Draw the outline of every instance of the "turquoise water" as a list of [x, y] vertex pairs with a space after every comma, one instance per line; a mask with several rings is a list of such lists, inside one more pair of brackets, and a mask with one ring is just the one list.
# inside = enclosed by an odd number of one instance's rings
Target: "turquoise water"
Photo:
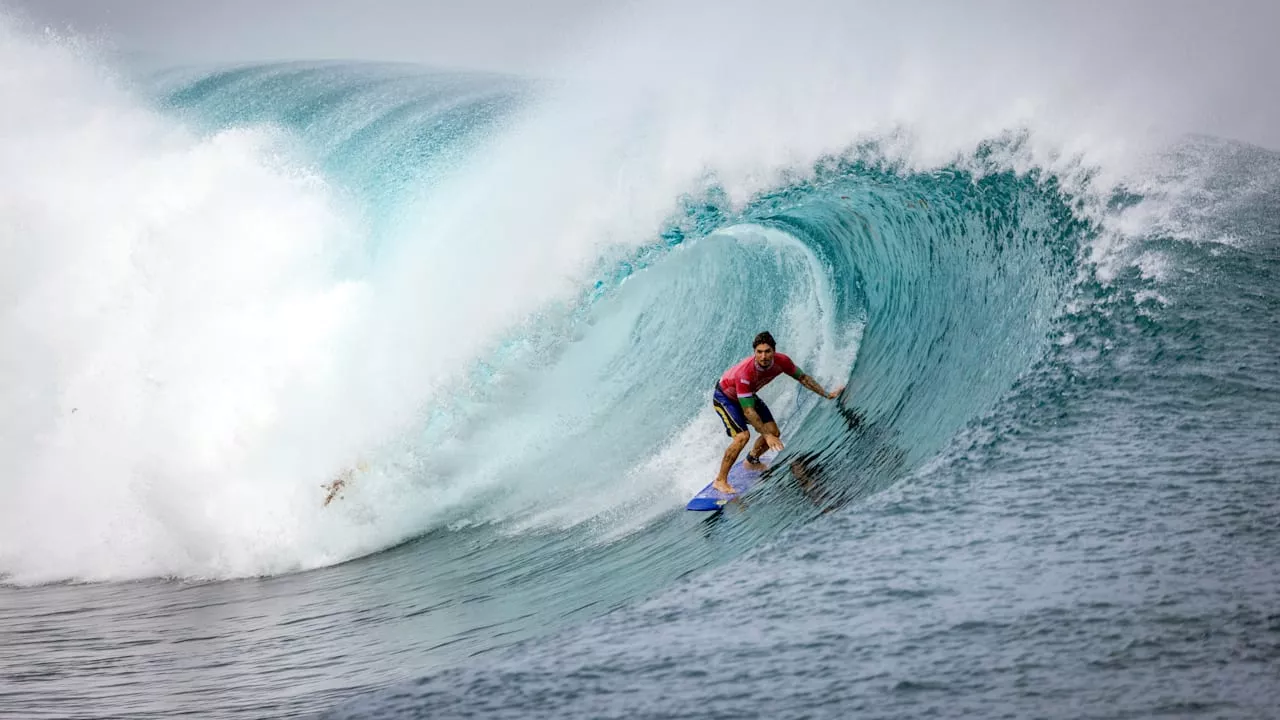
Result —
[[[1169, 184], [1198, 188], [1174, 199], [1147, 182], [1100, 187], [1070, 170], [1020, 166], [1027, 138], [1009, 133], [928, 168], [894, 158], [890, 138], [856, 139], [743, 191], [744, 179], [712, 166], [645, 196], [617, 167], [648, 167], [643, 140], [600, 160], [587, 148], [549, 167], [561, 129], [548, 88], [507, 78], [341, 61], [185, 69], [140, 77], [148, 119], [108, 114], [121, 133], [105, 144], [91, 134], [55, 135], [147, 201], [104, 208], [67, 195], [98, 234], [24, 215], [30, 235], [59, 250], [46, 261], [30, 250], [32, 283], [10, 278], [6, 340], [34, 349], [5, 366], [36, 390], [6, 397], [10, 423], [11, 497], [0, 548], [1, 714], [25, 717], [269, 717], [325, 712], [335, 717], [960, 717], [1267, 717], [1280, 702], [1274, 481], [1280, 461], [1279, 155], [1217, 138], [1185, 138], [1159, 160]], [[781, 380], [765, 392], [789, 442], [759, 490], [715, 517], [680, 510], [706, 480], [725, 441], [709, 406], [710, 385], [763, 328], [825, 385], [849, 384], [838, 403], [823, 403]], [[1165, 214], [1133, 231], [1120, 221], [1159, 203]], [[85, 260], [103, 287], [57, 272]], [[53, 287], [71, 310], [44, 317]], [[332, 505], [320, 484], [348, 478]]]

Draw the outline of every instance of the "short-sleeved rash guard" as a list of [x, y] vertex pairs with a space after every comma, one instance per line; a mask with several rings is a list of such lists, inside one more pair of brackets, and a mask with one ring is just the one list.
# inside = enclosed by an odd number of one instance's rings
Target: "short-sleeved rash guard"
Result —
[[737, 400], [741, 404], [748, 406], [754, 403], [755, 393], [781, 374], [786, 373], [798, 379], [805, 375], [786, 354], [775, 353], [772, 366], [762, 369], [755, 364], [755, 355], [749, 356], [726, 371], [720, 380], [721, 390], [729, 397]]

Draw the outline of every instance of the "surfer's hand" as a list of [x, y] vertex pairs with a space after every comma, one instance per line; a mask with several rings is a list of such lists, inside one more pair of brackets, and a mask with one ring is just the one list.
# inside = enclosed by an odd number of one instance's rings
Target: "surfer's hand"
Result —
[[846, 386], [840, 386], [840, 387], [827, 394], [826, 397], [829, 399], [834, 399], [838, 397], [844, 390]]
[[784, 449], [784, 445], [780, 439], [780, 438], [774, 435], [765, 435], [765, 439], [768, 447], [775, 451], [781, 451]]

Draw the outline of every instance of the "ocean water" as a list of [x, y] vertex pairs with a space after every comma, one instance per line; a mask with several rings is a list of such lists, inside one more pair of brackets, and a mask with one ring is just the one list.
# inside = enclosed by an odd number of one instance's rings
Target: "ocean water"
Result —
[[[943, 123], [918, 85], [885, 99], [825, 64], [798, 83], [778, 57], [761, 66], [726, 55], [755, 84], [735, 85], [737, 75], [631, 74], [630, 45], [579, 84], [357, 60], [153, 65], [111, 59], [73, 40], [34, 33], [7, 20], [0, 24], [0, 158], [0, 369], [9, 381], [0, 397], [0, 716], [17, 718], [516, 717], [666, 718], [1173, 717], [1275, 718], [1280, 710], [1280, 290], [1280, 152], [1213, 135], [1098, 135], [1097, 118], [1007, 114], [1035, 93], [980, 86]], [[711, 384], [763, 328], [824, 386], [849, 385], [837, 402], [822, 401], [782, 378], [764, 391], [788, 442], [759, 489], [716, 515], [684, 512], [683, 503], [710, 479], [726, 440], [709, 403]], [[948, 63], [914, 74], [953, 87]]]

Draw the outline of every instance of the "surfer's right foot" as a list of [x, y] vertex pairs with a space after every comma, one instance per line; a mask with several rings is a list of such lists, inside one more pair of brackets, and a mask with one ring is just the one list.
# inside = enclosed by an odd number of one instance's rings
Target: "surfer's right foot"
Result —
[[732, 486], [726, 482], [722, 484], [720, 483], [713, 483], [712, 488], [724, 494], [733, 494], [736, 492]]

